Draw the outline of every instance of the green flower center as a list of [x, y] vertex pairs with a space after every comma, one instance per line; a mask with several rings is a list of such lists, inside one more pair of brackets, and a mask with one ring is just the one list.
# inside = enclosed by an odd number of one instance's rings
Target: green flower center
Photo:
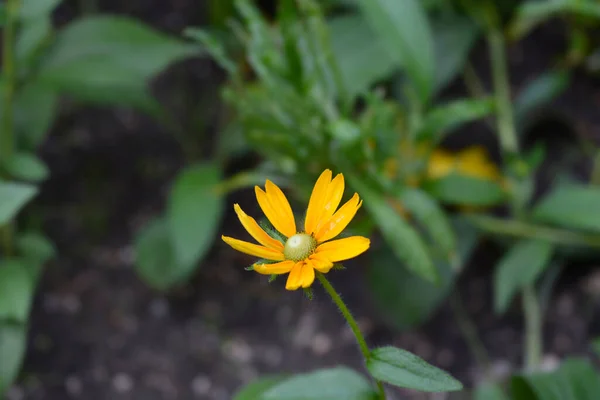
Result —
[[317, 245], [317, 241], [310, 235], [304, 233], [300, 233], [292, 236], [286, 241], [283, 252], [286, 259], [294, 261], [300, 261], [305, 259], [309, 257], [315, 250]]

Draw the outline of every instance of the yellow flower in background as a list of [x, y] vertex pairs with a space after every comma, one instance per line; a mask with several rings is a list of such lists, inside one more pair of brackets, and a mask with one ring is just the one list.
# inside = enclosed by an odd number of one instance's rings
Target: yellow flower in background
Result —
[[356, 193], [353, 197], [338, 209], [345, 187], [343, 174], [339, 174], [332, 179], [332, 170], [325, 170], [318, 179], [313, 189], [308, 206], [303, 230], [298, 229], [290, 204], [281, 189], [267, 179], [264, 191], [256, 185], [255, 192], [260, 207], [271, 224], [285, 239], [281, 241], [267, 234], [253, 218], [244, 213], [237, 203], [233, 207], [244, 228], [259, 244], [255, 244], [225, 236], [221, 238], [235, 250], [273, 262], [258, 262], [253, 265], [254, 271], [267, 275], [289, 274], [286, 284], [286, 289], [293, 290], [310, 287], [315, 279], [315, 270], [324, 273], [328, 273], [335, 263], [356, 257], [370, 247], [370, 239], [360, 236], [354, 236], [332, 240], [340, 234], [354, 217], [362, 203]]
[[480, 146], [471, 146], [454, 154], [442, 149], [435, 149], [432, 153], [428, 162], [427, 175], [429, 179], [438, 179], [448, 175], [453, 172], [465, 176], [492, 181], [502, 181], [502, 176], [497, 166], [490, 159], [484, 147]]

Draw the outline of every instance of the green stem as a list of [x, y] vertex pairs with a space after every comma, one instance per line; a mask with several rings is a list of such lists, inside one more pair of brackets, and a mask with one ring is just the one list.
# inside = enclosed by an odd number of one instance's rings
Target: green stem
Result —
[[[3, 32], [2, 55], [2, 74], [4, 79], [3, 94], [3, 102], [2, 125], [0, 133], [0, 162], [8, 162], [13, 156], [15, 143], [14, 142], [14, 113], [13, 104], [16, 81], [15, 56], [14, 46], [15, 40], [15, 35], [19, 6], [19, 0], [6, 0], [6, 20]], [[0, 227], [0, 233], [2, 244], [2, 248], [4, 256], [9, 256], [12, 254], [13, 238], [13, 231], [12, 224], [10, 221], [7, 225]]]
[[511, 219], [504, 219], [480, 215], [478, 216], [468, 216], [467, 220], [474, 224], [478, 228], [494, 234], [524, 238], [537, 238], [561, 245], [568, 245], [582, 247], [589, 247], [600, 248], [600, 235], [588, 234], [581, 233], [565, 230], [532, 224]]
[[[346, 320], [354, 335], [358, 344], [359, 348], [363, 355], [365, 362], [369, 360], [371, 356], [371, 352], [361, 331], [355, 319], [337, 292], [323, 274], [317, 271], [316, 272], [316, 276], [326, 291], [330, 296]], [[382, 383], [377, 380], [375, 380], [379, 393], [380, 399], [385, 400], [385, 394]]]
[[456, 292], [450, 296], [450, 305], [452, 309], [459, 328], [464, 338], [466, 343], [476, 362], [484, 372], [486, 376], [489, 374], [491, 364], [489, 355], [478, 334], [476, 326], [465, 311], [462, 300], [458, 292]]
[[526, 326], [525, 341], [526, 355], [525, 364], [527, 371], [533, 371], [537, 369], [541, 362], [542, 350], [542, 316], [539, 302], [533, 285], [528, 285], [523, 291], [522, 295], [523, 307], [525, 314], [525, 322]]
[[2, 132], [0, 132], [0, 160], [5, 161], [9, 160], [12, 156], [14, 151], [14, 131], [13, 126], [14, 122], [13, 101], [14, 93], [16, 82], [16, 75], [14, 55], [14, 47], [16, 23], [18, 8], [18, 0], [7, 0], [6, 7], [6, 20], [3, 35], [2, 72], [4, 80], [3, 97]]
[[510, 155], [516, 155], [519, 151], [519, 147], [514, 122], [513, 112], [510, 95], [510, 84], [508, 79], [504, 37], [499, 29], [493, 27], [488, 34], [488, 40], [490, 51], [491, 66], [498, 117], [497, 121], [499, 138], [502, 149]]

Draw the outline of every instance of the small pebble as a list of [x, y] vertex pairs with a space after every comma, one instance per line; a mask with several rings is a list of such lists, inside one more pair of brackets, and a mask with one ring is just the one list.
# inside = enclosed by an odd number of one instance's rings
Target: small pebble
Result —
[[253, 352], [249, 345], [245, 342], [239, 339], [229, 340], [225, 345], [225, 351], [230, 359], [236, 362], [242, 363], [246, 363], [250, 362], [253, 356]]
[[66, 378], [65, 383], [65, 387], [67, 392], [72, 396], [77, 396], [81, 394], [83, 385], [81, 381], [78, 377], [74, 376], [70, 376]]
[[212, 385], [208, 377], [204, 376], [197, 376], [192, 380], [191, 384], [191, 388], [195, 396], [206, 396], [209, 392], [212, 386]]
[[331, 350], [332, 346], [332, 342], [330, 337], [323, 333], [317, 333], [314, 337], [312, 341], [312, 350], [316, 355], [321, 356], [327, 353]]
[[557, 355], [553, 354], [545, 354], [541, 360], [540, 369], [543, 371], [547, 372], [551, 372], [555, 370], [559, 367], [560, 363], [560, 359]]
[[112, 383], [115, 390], [119, 393], [125, 393], [129, 392], [133, 389], [134, 383], [132, 379], [129, 375], [123, 373], [119, 373], [113, 377]]
[[158, 298], [153, 300], [152, 300], [149, 307], [149, 311], [152, 316], [158, 319], [163, 318], [169, 314], [169, 306], [166, 300], [162, 298]]

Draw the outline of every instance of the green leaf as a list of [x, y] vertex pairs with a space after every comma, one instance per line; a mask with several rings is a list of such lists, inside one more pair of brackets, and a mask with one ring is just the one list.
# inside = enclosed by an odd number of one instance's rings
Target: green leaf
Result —
[[415, 230], [404, 220], [397, 213], [384, 199], [381, 195], [372, 190], [369, 186], [351, 174], [345, 174], [352, 186], [359, 192], [363, 199], [365, 207], [377, 224], [388, 244], [398, 258], [403, 261], [410, 270], [426, 280], [436, 283], [440, 281], [439, 273], [435, 267], [424, 242]]
[[600, 336], [592, 341], [592, 348], [596, 354], [600, 357]]
[[452, 173], [444, 177], [428, 182], [425, 186], [426, 191], [443, 203], [454, 205], [473, 206], [490, 206], [497, 205], [505, 201], [506, 195], [502, 188], [496, 183], [491, 181], [468, 176], [461, 175], [456, 173]]
[[494, 383], [484, 382], [484, 383], [476, 387], [475, 392], [474, 390], [473, 400], [509, 400], [505, 393], [499, 385]]
[[334, 367], [336, 368], [322, 369], [313, 372], [297, 375], [277, 384], [265, 392], [259, 400], [375, 400], [377, 395], [365, 378], [358, 374], [354, 371], [345, 367]]
[[557, 16], [568, 16], [584, 18], [600, 19], [600, 5], [592, 1], [572, 1], [549, 0], [545, 1], [528, 1], [521, 4], [516, 11], [516, 16], [512, 22], [508, 32], [512, 38], [518, 39], [524, 36], [538, 25], [548, 20]]
[[283, 376], [263, 376], [257, 380], [247, 385], [233, 395], [233, 400], [257, 400], [262, 399], [262, 395], [268, 390], [277, 384], [281, 382], [284, 378]]
[[177, 262], [182, 265], [194, 265], [204, 256], [213, 242], [223, 213], [223, 200], [221, 196], [216, 190], [216, 186], [220, 181], [221, 173], [217, 165], [207, 164], [201, 164], [189, 167], [178, 176], [175, 182], [169, 198], [167, 215], [170, 231], [170, 236]]
[[42, 268], [46, 262], [55, 257], [56, 253], [55, 247], [49, 239], [40, 233], [34, 232], [26, 232], [18, 235], [16, 239], [16, 246], [21, 257], [27, 265], [32, 281], [37, 282], [41, 274]]
[[468, 18], [458, 15], [448, 15], [445, 14], [432, 20], [432, 28], [434, 36], [434, 44], [436, 67], [436, 73], [435, 86], [437, 92], [449, 84], [463, 69], [468, 59], [470, 51], [474, 45], [479, 34], [476, 24]]
[[553, 251], [553, 245], [545, 241], [533, 239], [529, 240], [521, 240], [516, 244], [504, 255], [495, 269], [494, 284], [494, 303], [496, 312], [502, 313], [506, 311], [515, 293], [526, 286], [534, 283], [541, 274], [549, 265]]
[[534, 207], [532, 215], [535, 220], [560, 226], [569, 228], [594, 231], [596, 232], [600, 231], [600, 213], [598, 213], [598, 206], [600, 203], [600, 188], [592, 186], [581, 185], [572, 183], [558, 187], [551, 192], [541, 200], [539, 204]]
[[495, 108], [493, 98], [486, 99], [466, 99], [456, 100], [434, 108], [426, 114], [423, 124], [418, 134], [424, 139], [428, 139], [433, 140], [437, 143], [441, 141], [445, 135], [463, 124], [475, 121], [493, 113]]
[[413, 389], [428, 392], [444, 392], [461, 390], [463, 386], [460, 382], [442, 370], [429, 364], [419, 357], [407, 351], [389, 346], [374, 349], [370, 357], [367, 361], [367, 368], [373, 377], [379, 380], [399, 387]]
[[33, 282], [28, 272], [27, 266], [20, 260], [16, 259], [6, 259], [0, 262], [0, 321], [8, 321], [22, 323], [27, 321], [30, 310], [34, 288]]
[[523, 126], [533, 111], [550, 102], [560, 95], [568, 87], [570, 80], [570, 74], [566, 71], [549, 71], [538, 76], [526, 85], [519, 93], [514, 103], [515, 117], [518, 126]]
[[550, 373], [537, 373], [526, 375], [514, 376], [511, 381], [511, 391], [513, 400], [596, 400], [600, 389], [600, 377], [591, 364], [586, 360], [573, 358], [565, 360], [559, 369]]
[[4, 322], [0, 322], [0, 354], [2, 355], [0, 358], [0, 394], [4, 394], [16, 379], [22, 364], [25, 353], [27, 341], [27, 330], [25, 325], [21, 324], [13, 324]]
[[206, 48], [206, 50], [214, 59], [230, 76], [234, 76], [238, 74], [238, 68], [234, 61], [228, 56], [222, 40], [212, 33], [202, 29], [193, 27], [189, 27], [184, 30], [184, 35], [189, 38], [199, 42]]
[[46, 180], [49, 174], [49, 170], [45, 163], [33, 154], [29, 153], [16, 153], [5, 165], [5, 169], [14, 179], [35, 182]]
[[19, 67], [27, 69], [35, 66], [37, 59], [41, 54], [36, 54], [46, 42], [50, 40], [50, 36], [53, 30], [51, 16], [46, 13], [35, 18], [29, 19], [22, 22], [20, 27], [15, 45], [15, 56]]
[[388, 77], [400, 67], [401, 63], [398, 59], [393, 58], [367, 23], [362, 15], [350, 14], [331, 18], [328, 22], [331, 39], [331, 45], [334, 57], [338, 65], [349, 96], [352, 98], [368, 90], [374, 83]]
[[56, 249], [54, 245], [47, 237], [40, 233], [34, 232], [25, 232], [18, 235], [16, 239], [16, 246], [20, 255], [28, 259], [34, 260], [41, 263], [44, 263], [56, 256]]
[[379, 39], [396, 62], [401, 63], [414, 84], [418, 96], [423, 103], [427, 102], [431, 95], [435, 79], [435, 69], [434, 48], [430, 26], [425, 12], [419, 0], [405, 0], [401, 2], [394, 0], [359, 0], [358, 4], [364, 16], [374, 31], [379, 35]]
[[400, 200], [403, 206], [405, 206], [410, 213], [427, 232], [436, 245], [439, 246], [442, 252], [447, 259], [452, 258], [456, 251], [456, 239], [449, 220], [447, 216], [438, 203], [427, 193], [419, 189], [407, 188], [400, 193]]
[[158, 218], [148, 223], [137, 236], [135, 241], [136, 257], [136, 270], [143, 280], [152, 287], [159, 290], [165, 290], [187, 278], [194, 268], [194, 265], [181, 265], [176, 263], [175, 252], [171, 240], [167, 222], [163, 218]]
[[39, 81], [57, 90], [64, 91], [89, 101], [95, 101], [94, 92], [99, 91], [97, 102], [104, 103], [110, 98], [111, 91], [114, 102], [119, 104], [140, 102], [140, 90], [145, 86], [146, 82], [174, 62], [199, 53], [199, 47], [170, 37], [154, 30], [134, 19], [115, 16], [92, 16], [76, 20], [58, 33], [52, 50], [46, 58], [40, 70]]
[[19, 11], [19, 15], [21, 19], [29, 19], [36, 18], [42, 15], [47, 15], [51, 13], [61, 2], [61, 0], [22, 0], [20, 6]]
[[[438, 257], [434, 258], [436, 269], [440, 272], [441, 284], [436, 285], [424, 280], [412, 273], [403, 265], [399, 265], [391, 249], [387, 246], [369, 251], [370, 267], [367, 271], [367, 282], [370, 289], [370, 293], [382, 314], [397, 328], [403, 330], [410, 329], [423, 323], [433, 314], [447, 297], [453, 287], [457, 273], [448, 262]], [[465, 261], [469, 258], [477, 243], [478, 236], [477, 232], [471, 225], [457, 218], [453, 223], [453, 229], [457, 232], [458, 242], [458, 253], [461, 260]]]
[[15, 123], [19, 140], [25, 150], [34, 151], [40, 146], [47, 136], [54, 121], [57, 115], [59, 97], [56, 91], [34, 82], [24, 86], [17, 94], [15, 102]]
[[0, 226], [6, 224], [14, 218], [17, 214], [37, 193], [38, 189], [34, 186], [27, 184], [21, 183], [1, 182], [0, 180]]

